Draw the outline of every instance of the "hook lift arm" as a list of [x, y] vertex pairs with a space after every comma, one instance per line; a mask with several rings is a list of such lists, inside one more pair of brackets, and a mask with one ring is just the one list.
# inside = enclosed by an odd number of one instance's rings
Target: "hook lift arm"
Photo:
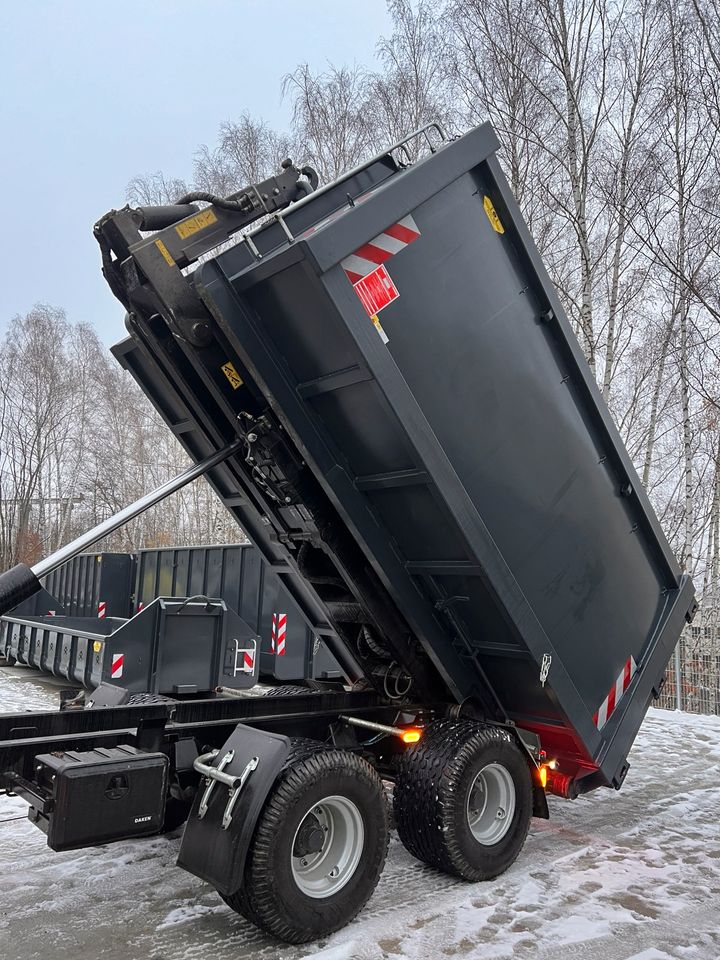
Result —
[[[279, 174], [245, 188], [226, 198], [198, 192], [186, 195], [174, 204], [112, 210], [95, 225], [94, 231], [101, 248], [103, 271], [115, 295], [132, 314], [137, 296], [147, 306], [142, 274], [155, 277], [156, 308], [165, 314], [175, 335], [198, 346], [206, 341], [206, 314], [182, 273], [183, 268], [195, 262], [205, 253], [238, 231], [261, 218], [283, 209], [312, 193], [318, 186], [317, 173], [310, 167], [296, 168], [290, 160], [285, 160]], [[32, 566], [20, 563], [0, 575], [0, 616], [41, 590], [40, 579], [102, 538], [221, 463], [241, 449], [244, 441], [236, 440], [130, 505]], [[209, 207], [199, 208], [195, 201], [211, 203]]]

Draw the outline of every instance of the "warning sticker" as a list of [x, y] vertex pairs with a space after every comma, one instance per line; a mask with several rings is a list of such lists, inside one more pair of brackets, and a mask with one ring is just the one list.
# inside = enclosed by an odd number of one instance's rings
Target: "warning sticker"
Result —
[[155, 245], [162, 255], [166, 262], [170, 266], [175, 266], [175, 261], [163, 241], [159, 239], [155, 241]]
[[489, 196], [485, 195], [483, 199], [483, 206], [486, 214], [494, 230], [500, 234], [505, 233], [504, 228], [502, 223]]
[[236, 389], [243, 385], [243, 381], [232, 362], [229, 361], [221, 366], [221, 369], [227, 379], [233, 388]]
[[175, 228], [177, 233], [182, 239], [186, 239], [198, 232], [217, 222], [217, 216], [213, 210], [209, 208], [202, 211], [196, 215], [180, 222]]
[[353, 288], [357, 294], [370, 318], [375, 322], [378, 313], [388, 305], [399, 297], [398, 291], [384, 266], [380, 265], [375, 270], [353, 284]]

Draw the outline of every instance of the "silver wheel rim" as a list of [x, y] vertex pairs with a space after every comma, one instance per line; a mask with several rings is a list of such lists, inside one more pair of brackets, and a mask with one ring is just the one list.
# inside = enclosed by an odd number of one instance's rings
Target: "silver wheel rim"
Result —
[[[291, 867], [294, 880], [301, 892], [312, 898], [327, 898], [338, 892], [351, 878], [356, 870], [361, 857], [364, 844], [364, 830], [363, 821], [358, 807], [349, 799], [339, 796], [329, 796], [312, 806], [304, 816], [295, 833], [291, 853]], [[320, 849], [307, 852], [303, 847], [303, 836], [319, 837], [318, 831], [322, 831], [322, 845]]]
[[468, 796], [467, 809], [468, 824], [477, 843], [488, 846], [498, 843], [507, 833], [511, 826], [515, 810], [516, 798], [514, 782], [508, 770], [499, 763], [491, 763], [484, 767], [475, 777]]

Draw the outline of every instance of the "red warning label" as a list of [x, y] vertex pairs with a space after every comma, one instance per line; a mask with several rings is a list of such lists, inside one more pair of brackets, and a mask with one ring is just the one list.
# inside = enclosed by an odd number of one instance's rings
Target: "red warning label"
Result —
[[399, 297], [398, 291], [384, 266], [380, 265], [376, 269], [352, 285], [369, 316], [373, 317], [389, 304]]

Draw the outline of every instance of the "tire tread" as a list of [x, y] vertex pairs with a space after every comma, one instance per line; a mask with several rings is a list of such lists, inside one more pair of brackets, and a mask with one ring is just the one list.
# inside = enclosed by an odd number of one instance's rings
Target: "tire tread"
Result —
[[[513, 736], [505, 730], [473, 721], [447, 720], [432, 722], [416, 746], [406, 751], [401, 760], [394, 792], [394, 818], [399, 837], [408, 851], [419, 860], [444, 872], [470, 880], [489, 879], [500, 871], [494, 873], [470, 868], [455, 828], [456, 824], [451, 807], [456, 800], [456, 790], [463, 771], [478, 751], [487, 745], [506, 744], [519, 752]], [[526, 815], [521, 828], [518, 850], [522, 847], [529, 829], [530, 815]], [[528, 773], [526, 796], [519, 797], [525, 808], [532, 807], [530, 778]]]
[[293, 737], [290, 752], [259, 819], [247, 859], [242, 887], [235, 895], [223, 898], [230, 906], [256, 925], [289, 943], [301, 943], [333, 932], [351, 921], [363, 907], [374, 890], [385, 862], [389, 840], [386, 810], [384, 821], [384, 840], [377, 850], [374, 863], [363, 862], [362, 870], [369, 874], [376, 873], [376, 879], [368, 894], [351, 913], [332, 903], [322, 902], [322, 930], [317, 930], [309, 916], [306, 928], [302, 929], [289, 920], [273, 887], [272, 856], [278, 832], [294, 801], [308, 784], [318, 782], [325, 776], [340, 771], [370, 782], [379, 795], [384, 796], [382, 782], [374, 769], [363, 759], [349, 752], [329, 748], [324, 743]]

